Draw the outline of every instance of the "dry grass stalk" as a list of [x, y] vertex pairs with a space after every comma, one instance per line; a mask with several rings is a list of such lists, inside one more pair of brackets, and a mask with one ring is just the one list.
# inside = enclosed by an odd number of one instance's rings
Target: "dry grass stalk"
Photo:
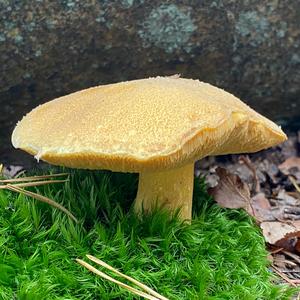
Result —
[[9, 184], [9, 183], [5, 185], [0, 185], [0, 189], [7, 189], [8, 184], [9, 185], [13, 185], [12, 186], [21, 188], [26, 187], [31, 187], [44, 185], [48, 184], [57, 183], [62, 183], [68, 181], [66, 180], [50, 180], [48, 181], [43, 181], [27, 182], [23, 183]]
[[288, 251], [283, 250], [282, 252], [286, 255], [292, 258], [297, 262], [298, 262], [299, 265], [300, 263], [300, 257], [299, 256]]
[[73, 220], [78, 224], [78, 221], [73, 214], [60, 204], [49, 198], [27, 190], [23, 189], [25, 187], [31, 187], [45, 185], [45, 184], [60, 183], [68, 181], [67, 179], [59, 180], [42, 180], [45, 179], [49, 179], [55, 177], [59, 177], [69, 175], [66, 173], [61, 173], [59, 174], [46, 175], [38, 176], [34, 176], [19, 178], [8, 179], [0, 180], [0, 189], [5, 189], [23, 194], [40, 201], [48, 204], [60, 210], [69, 216]]
[[68, 173], [59, 173], [57, 174], [43, 175], [35, 176], [31, 176], [19, 178], [15, 178], [9, 179], [0, 180], [0, 183], [8, 183], [25, 182], [31, 182], [40, 180], [45, 179], [54, 178], [52, 177], [57, 177], [68, 176]]
[[101, 260], [91, 255], [86, 255], [88, 258], [99, 265], [100, 265], [115, 273], [121, 277], [122, 277], [133, 283], [141, 288], [150, 294], [162, 300], [167, 300], [169, 299], [159, 294], [152, 289], [145, 285], [146, 284], [141, 283], [133, 278], [122, 273]]
[[283, 279], [292, 286], [295, 287], [297, 287], [297, 285], [294, 281], [290, 279], [276, 267], [273, 265], [272, 264], [272, 268], [274, 271], [276, 273]]
[[300, 193], [300, 188], [295, 179], [293, 176], [289, 175], [288, 177], [291, 182], [297, 191], [298, 192]]
[[169, 299], [159, 294], [149, 287], [142, 283], [136, 280], [131, 277], [124, 274], [120, 272], [116, 269], [112, 267], [104, 262], [91, 255], [87, 255], [88, 258], [97, 264], [102, 266], [133, 283], [142, 289], [148, 293], [146, 293], [130, 286], [120, 281], [115, 279], [108, 275], [100, 271], [84, 261], [80, 259], [76, 259], [77, 262], [92, 272], [102, 277], [103, 278], [115, 283], [129, 291], [137, 295], [146, 298], [144, 299], [155, 300], [169, 300]]

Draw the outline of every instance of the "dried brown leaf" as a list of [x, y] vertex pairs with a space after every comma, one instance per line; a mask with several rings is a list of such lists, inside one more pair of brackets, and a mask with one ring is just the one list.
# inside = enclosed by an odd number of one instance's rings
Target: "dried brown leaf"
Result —
[[277, 242], [285, 238], [286, 235], [290, 233], [295, 232], [297, 231], [295, 227], [278, 221], [270, 222], [266, 221], [268, 222], [262, 222], [260, 225], [261, 228], [266, 241], [271, 244], [276, 245]]
[[300, 170], [300, 158], [298, 157], [290, 157], [281, 164], [278, 167], [281, 171], [283, 173], [286, 175], [292, 174], [290, 172], [290, 170], [293, 168], [298, 168], [296, 169]]
[[21, 166], [14, 165], [10, 165], [8, 166], [3, 166], [2, 170], [2, 174], [1, 175], [5, 178], [12, 178], [18, 176], [22, 173], [24, 173], [24, 168]]
[[296, 250], [295, 247], [300, 236], [300, 221], [291, 221], [288, 223], [286, 223], [275, 221], [271, 222], [262, 222], [260, 225], [261, 228], [266, 241], [271, 244], [281, 247], [291, 252], [293, 252]]
[[277, 220], [273, 213], [272, 208], [268, 199], [266, 198], [264, 193], [259, 193], [257, 194], [251, 198], [251, 204], [252, 210], [248, 211], [248, 213], [254, 217], [258, 222], [269, 221], [273, 221]]
[[210, 189], [209, 192], [214, 198], [217, 203], [221, 206], [227, 208], [234, 208], [232, 209], [243, 208], [247, 210], [247, 211], [251, 210], [250, 199], [250, 191], [248, 185], [241, 180], [239, 176], [229, 173], [226, 169], [218, 167], [216, 170], [216, 172], [219, 177], [219, 181], [216, 187]]
[[266, 197], [264, 193], [259, 193], [252, 197], [252, 205], [255, 207], [262, 209], [271, 210], [271, 206], [268, 199]]
[[264, 160], [258, 163], [257, 164], [257, 168], [258, 174], [263, 174], [265, 178], [262, 181], [260, 178], [260, 182], [266, 182], [267, 180], [266, 176], [264, 175], [268, 175], [268, 180], [269, 180], [274, 184], [278, 184], [280, 180], [280, 177], [278, 177], [279, 171], [279, 170], [276, 164], [275, 164], [268, 159], [264, 159]]
[[296, 206], [300, 205], [300, 200], [296, 198], [291, 194], [287, 193], [284, 189], [280, 189], [277, 196], [277, 199], [281, 201], [279, 202], [282, 202], [282, 205]]

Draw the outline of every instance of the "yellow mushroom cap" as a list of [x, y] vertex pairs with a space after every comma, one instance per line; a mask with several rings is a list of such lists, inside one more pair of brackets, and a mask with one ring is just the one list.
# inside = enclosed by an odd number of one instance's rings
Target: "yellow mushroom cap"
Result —
[[71, 167], [93, 169], [107, 169], [115, 171], [143, 172], [176, 168], [206, 156], [233, 153], [256, 152], [284, 141], [287, 137], [276, 124], [257, 113], [233, 95], [221, 89], [197, 80], [169, 77], [156, 77], [94, 87], [61, 97], [39, 106], [26, 115], [17, 125], [12, 136], [13, 147], [22, 149], [49, 163]]

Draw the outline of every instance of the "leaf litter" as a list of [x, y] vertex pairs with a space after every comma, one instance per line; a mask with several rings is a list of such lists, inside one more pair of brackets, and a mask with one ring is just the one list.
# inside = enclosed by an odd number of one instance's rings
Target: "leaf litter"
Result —
[[268, 248], [273, 271], [279, 275], [283, 280], [293, 286], [300, 286], [300, 172], [300, 140], [299, 135], [290, 137], [289, 140], [281, 145], [265, 151], [247, 156], [242, 156], [234, 155], [211, 159], [205, 159], [199, 163], [200, 168], [204, 167], [204, 171], [209, 188], [209, 192], [220, 206], [235, 209], [239, 208], [243, 209], [254, 218], [258, 226], [260, 227]]

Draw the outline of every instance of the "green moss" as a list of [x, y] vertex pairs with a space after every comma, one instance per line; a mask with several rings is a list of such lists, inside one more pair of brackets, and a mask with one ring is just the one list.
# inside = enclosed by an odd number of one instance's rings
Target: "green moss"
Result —
[[136, 191], [137, 176], [133, 175], [124, 175], [100, 172], [72, 172], [69, 183], [39, 188], [39, 192], [55, 199], [69, 208], [81, 221], [79, 225], [75, 225], [64, 215], [51, 207], [23, 196], [0, 190], [0, 299], [31, 299], [134, 299], [134, 296], [117, 286], [91, 274], [74, 262], [75, 258], [83, 258], [88, 253], [96, 256], [127, 274], [153, 287], [162, 294], [171, 299], [287, 299], [292, 290], [272, 284], [272, 275], [269, 271], [263, 239], [249, 217], [243, 212], [222, 209], [215, 205], [206, 192], [203, 181], [195, 180], [194, 219], [191, 225], [182, 224], [174, 218], [170, 218], [166, 212], [156, 212], [139, 220], [129, 208]]

